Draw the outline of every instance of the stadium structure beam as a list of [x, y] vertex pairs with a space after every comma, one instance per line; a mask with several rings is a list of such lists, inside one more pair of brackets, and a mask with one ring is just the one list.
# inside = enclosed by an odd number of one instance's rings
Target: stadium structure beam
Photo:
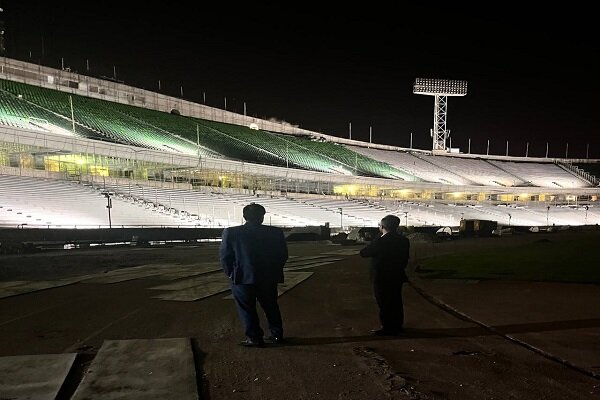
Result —
[[432, 151], [446, 151], [446, 140], [450, 135], [450, 131], [446, 129], [447, 105], [447, 96], [465, 96], [467, 93], [467, 81], [459, 80], [431, 79], [423, 78], [416, 78], [412, 93], [417, 94], [435, 96], [434, 109], [434, 122], [433, 127], [430, 132], [433, 142]]

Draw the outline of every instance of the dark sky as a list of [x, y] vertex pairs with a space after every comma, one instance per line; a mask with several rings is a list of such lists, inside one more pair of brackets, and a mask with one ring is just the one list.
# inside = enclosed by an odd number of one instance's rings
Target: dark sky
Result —
[[182, 85], [185, 99], [200, 102], [205, 91], [207, 104], [222, 108], [226, 96], [228, 109], [242, 113], [245, 100], [249, 114], [263, 118], [276, 118], [309, 129], [347, 138], [349, 121], [352, 125], [352, 138], [368, 141], [369, 126], [373, 126], [374, 142], [408, 147], [412, 131], [414, 147], [431, 149], [429, 131], [433, 123], [433, 97], [412, 95], [412, 85], [416, 76], [468, 80], [468, 96], [449, 99], [447, 124], [452, 133], [452, 145], [466, 151], [468, 138], [472, 138], [472, 152], [486, 152], [486, 140], [491, 140], [490, 154], [504, 154], [509, 139], [509, 155], [525, 155], [526, 142], [530, 142], [529, 156], [544, 156], [548, 140], [551, 156], [564, 156], [568, 141], [570, 157], [585, 157], [588, 142], [590, 157], [600, 158], [600, 143], [595, 102], [600, 85], [596, 71], [599, 56], [593, 11], [582, 9], [571, 12], [563, 9], [530, 11], [519, 8], [461, 8], [400, 5], [398, 9], [348, 9], [332, 11], [322, 3], [294, 9], [250, 7], [238, 8], [233, 3], [218, 8], [203, 2], [192, 8], [172, 2], [159, 7], [133, 7], [121, 2], [46, 2], [43, 6], [27, 0], [1, 1], [6, 26], [7, 56], [29, 60], [33, 62], [60, 68], [62, 56], [66, 65], [84, 74], [88, 58], [91, 76], [112, 76], [115, 65], [118, 79], [135, 86], [156, 90], [160, 78], [163, 93], [178, 96]]

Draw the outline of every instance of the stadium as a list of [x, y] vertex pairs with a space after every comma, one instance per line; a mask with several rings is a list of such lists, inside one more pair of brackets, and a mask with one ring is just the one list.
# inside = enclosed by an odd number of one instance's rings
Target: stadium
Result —
[[495, 220], [501, 226], [548, 227], [598, 224], [598, 160], [497, 156], [461, 152], [447, 146], [444, 112], [441, 126], [433, 126], [445, 135], [434, 137], [432, 150], [405, 148], [341, 138], [219, 109], [119, 83], [3, 57], [0, 61], [0, 175], [1, 182], [0, 226], [8, 228], [81, 229], [163, 227], [221, 228], [242, 223], [241, 208], [252, 202], [262, 202], [268, 211], [265, 221], [277, 227], [328, 226], [335, 231], [375, 225], [382, 216], [393, 213], [401, 217], [404, 226], [457, 227], [463, 219]]
[[[600, 274], [595, 249], [600, 238], [600, 162], [593, 122], [595, 79], [572, 88], [572, 76], [592, 75], [588, 56], [596, 50], [591, 24], [580, 23], [567, 33], [539, 15], [498, 10], [475, 17], [453, 5], [447, 10], [406, 4], [400, 13], [381, 13], [380, 8], [361, 7], [356, 17], [346, 18], [338, 8], [330, 15], [313, 8], [279, 15], [229, 6], [220, 13], [204, 5], [138, 7], [122, 3], [12, 4], [4, 25], [0, 0], [0, 379], [0, 398], [23, 399], [317, 399], [579, 399], [600, 394], [600, 315], [598, 306]], [[285, 279], [275, 286], [285, 328], [285, 340], [265, 341], [264, 348], [248, 348], [232, 281], [223, 264], [224, 229], [245, 223], [242, 209], [253, 202], [265, 206], [264, 224], [282, 228], [286, 243]], [[403, 329], [384, 335], [373, 262], [362, 251], [377, 234], [387, 235], [383, 216], [399, 216], [402, 235], [408, 237], [406, 279], [401, 285]], [[277, 242], [266, 236], [252, 241], [252, 247], [276, 248]], [[262, 326], [275, 336], [267, 315], [259, 314]], [[556, 21], [563, 21], [570, 14], [562, 9]]]

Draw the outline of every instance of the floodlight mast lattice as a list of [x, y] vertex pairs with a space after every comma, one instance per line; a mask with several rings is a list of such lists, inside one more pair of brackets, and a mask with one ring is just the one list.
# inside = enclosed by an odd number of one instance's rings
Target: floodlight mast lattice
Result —
[[450, 131], [446, 129], [447, 101], [447, 96], [465, 96], [467, 93], [467, 81], [459, 80], [431, 79], [423, 78], [416, 78], [412, 93], [417, 94], [435, 96], [434, 113], [434, 123], [433, 128], [430, 132], [433, 140], [433, 145], [432, 150], [446, 152], [446, 141], [450, 134]]

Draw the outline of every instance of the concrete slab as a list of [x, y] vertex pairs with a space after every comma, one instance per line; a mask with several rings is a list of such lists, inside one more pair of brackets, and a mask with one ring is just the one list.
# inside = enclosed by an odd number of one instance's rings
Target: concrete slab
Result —
[[300, 270], [304, 269], [317, 267], [319, 266], [331, 264], [335, 262], [336, 261], [332, 261], [328, 262], [319, 262], [303, 265], [288, 267], [284, 268], [285, 272], [289, 271]]
[[205, 263], [198, 263], [185, 265], [175, 264], [147, 264], [139, 266], [110, 271], [104, 274], [100, 274], [80, 281], [83, 283], [117, 283], [130, 280], [147, 278], [148, 279], [171, 280], [179, 279], [183, 277], [193, 276], [215, 271], [220, 270], [219, 262], [207, 262]]
[[0, 289], [9, 288], [9, 287], [20, 286], [30, 281], [8, 281], [4, 282], [0, 282]]
[[341, 250], [330, 251], [322, 253], [320, 254], [335, 255], [342, 255], [351, 256], [356, 255], [359, 253], [361, 249], [339, 249]]
[[162, 269], [166, 269], [182, 267], [184, 265], [182, 265], [178, 263], [157, 263], [153, 264], [145, 264], [132, 268], [145, 268]]
[[158, 275], [160, 275], [163, 271], [153, 270], [137, 270], [126, 273], [111, 275], [107, 274], [104, 276], [87, 279], [80, 281], [83, 283], [102, 283], [106, 284], [117, 283], [135, 279]]
[[312, 276], [315, 272], [290, 272], [285, 274], [285, 283], [278, 285], [278, 295], [280, 296], [293, 288]]
[[153, 297], [162, 300], [181, 301], [194, 301], [208, 297], [230, 290], [230, 285], [228, 279], [224, 282], [217, 282], [207, 283], [202, 285], [181, 290], [174, 291], [155, 296]]
[[152, 276], [144, 277], [143, 279], [161, 280], [168, 281], [179, 280], [177, 279], [187, 278], [214, 272], [221, 270], [219, 269], [214, 268], [204, 271], [183, 271], [163, 274]]
[[[320, 255], [304, 256], [297, 256], [293, 258], [294, 261], [299, 260], [310, 260], [329, 257], [329, 255], [323, 254], [318, 254]], [[289, 258], [292, 259], [292, 257]]]
[[75, 359], [76, 354], [72, 353], [66, 354], [53, 354], [0, 357], [0, 399], [23, 400], [54, 400], [66, 377]]
[[47, 289], [69, 285], [77, 282], [80, 280], [77, 278], [68, 278], [63, 280], [51, 281], [26, 281], [22, 284], [0, 289], [0, 299], [3, 298], [24, 294]]
[[200, 276], [194, 277], [180, 281], [168, 284], [148, 288], [154, 290], [164, 290], [177, 291], [207, 285], [214, 283], [222, 283], [228, 281], [227, 277], [222, 273], [213, 273]]
[[141, 399], [146, 400], [159, 399], [198, 400], [198, 393], [196, 383], [196, 372], [190, 342], [188, 338], [175, 338], [171, 339], [135, 340], [106, 340], [103, 344], [71, 400], [106, 400], [121, 399], [136, 400]]
[[143, 271], [171, 272], [175, 269], [180, 267], [180, 264], [166, 263], [162, 263], [158, 264], [148, 264], [140, 265], [132, 267], [115, 269], [116, 270], [111, 270], [105, 273], [101, 273], [80, 277], [80, 280], [85, 283], [105, 283], [103, 282], [95, 282], [96, 278], [97, 279], [101, 280], [105, 278], [112, 277], [134, 275]]
[[286, 266], [295, 266], [313, 263], [320, 262], [331, 261], [333, 261], [331, 262], [344, 260], [344, 258], [334, 257], [321, 257], [317, 258], [303, 259], [298, 259], [286, 262]]

